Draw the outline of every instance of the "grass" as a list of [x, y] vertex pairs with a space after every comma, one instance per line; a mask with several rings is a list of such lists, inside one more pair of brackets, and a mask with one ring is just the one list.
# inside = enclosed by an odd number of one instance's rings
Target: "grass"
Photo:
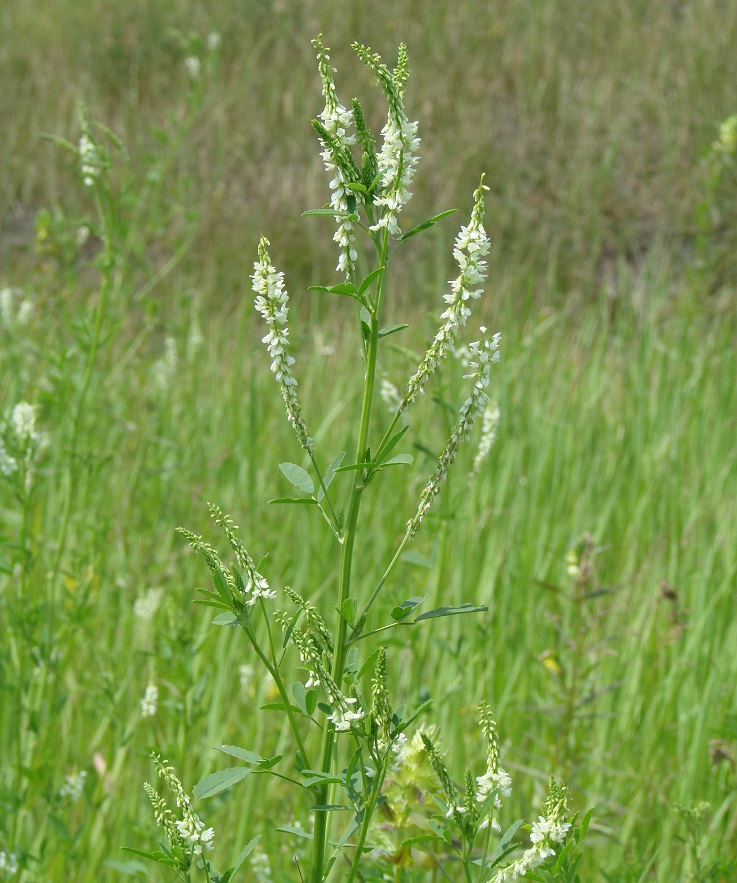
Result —
[[[428, 691], [455, 770], [477, 753], [474, 704], [486, 697], [499, 720], [515, 785], [509, 819], [532, 814], [551, 766], [569, 778], [578, 808], [596, 805], [584, 879], [709, 879], [702, 868], [735, 855], [736, 632], [732, 614], [737, 570], [734, 267], [722, 257], [735, 235], [728, 203], [705, 248], [699, 242], [704, 157], [719, 121], [731, 113], [737, 64], [728, 39], [735, 12], [710, 3], [696, 12], [677, 5], [575, 3], [435, 5], [435, 18], [375, 3], [372, 14], [335, 4], [257, 5], [239, 13], [216, 1], [195, 10], [183, 2], [82, 7], [58, 0], [42, 19], [18, 2], [0, 11], [0, 105], [8, 136], [0, 147], [0, 286], [19, 285], [35, 302], [32, 325], [2, 332], [0, 400], [4, 414], [19, 400], [39, 401], [41, 426], [51, 437], [25, 517], [6, 485], [0, 491], [0, 800], [0, 846], [29, 854], [27, 880], [121, 879], [122, 845], [147, 845], [153, 827], [141, 783], [151, 776], [148, 749], [161, 749], [189, 786], [221, 763], [212, 745], [233, 742], [263, 752], [284, 749], [286, 735], [252, 710], [270, 696], [268, 683], [240, 687], [238, 669], [250, 659], [190, 603], [203, 574], [172, 528], [202, 524], [207, 499], [231, 512], [256, 556], [267, 554], [271, 582], [291, 585], [329, 612], [334, 589], [321, 562], [333, 554], [327, 535], [301, 512], [265, 505], [286, 491], [277, 463], [298, 456], [267, 369], [246, 279], [259, 233], [267, 231], [293, 297], [300, 383], [316, 435], [342, 451], [359, 404], [351, 366], [360, 371], [349, 307], [342, 315], [303, 290], [333, 277], [321, 219], [299, 220], [300, 211], [324, 203], [326, 191], [308, 122], [320, 105], [309, 38], [324, 29], [344, 96], [372, 94], [349, 60], [349, 40], [360, 39], [387, 53], [407, 39], [413, 71], [407, 107], [420, 119], [424, 153], [412, 206], [414, 220], [468, 200], [479, 169], [489, 170], [492, 283], [482, 319], [505, 334], [497, 390], [502, 416], [497, 445], [473, 487], [466, 484], [463, 463], [388, 592], [385, 605], [412, 595], [489, 604], [488, 614], [402, 635], [389, 656], [408, 702]], [[82, 386], [90, 336], [83, 328], [99, 287], [94, 236], [78, 255], [75, 231], [91, 210], [69, 155], [39, 138], [46, 131], [76, 139], [75, 102], [79, 97], [123, 138], [131, 158], [121, 185], [120, 230], [126, 264], [114, 288], [82, 423], [61, 579], [49, 580], [65, 498], [72, 411]], [[413, 249], [390, 321], [413, 321], [385, 369], [400, 384], [433, 333], [449, 263], [454, 219]], [[247, 783], [224, 802], [203, 805], [225, 856], [261, 830], [285, 880], [293, 872], [274, 827], [306, 812], [277, 798], [264, 808], [258, 788]], [[389, 515], [366, 495], [366, 520], [376, 525], [357, 566], [388, 558], [432, 464], [420, 446], [414, 480], [395, 473], [384, 493], [399, 502]], [[187, 81], [179, 33], [222, 31], [221, 55], [197, 88]], [[586, 531], [602, 547], [594, 559], [599, 596], [576, 602], [564, 556]], [[448, 373], [415, 417], [418, 443], [431, 444], [462, 392]], [[177, 343], [177, 375], [161, 388], [154, 377], [168, 336]], [[84, 795], [71, 805], [57, 796], [67, 771], [88, 770]], [[710, 801], [704, 823], [690, 845], [679, 810]], [[160, 586], [161, 605], [149, 623], [132, 613], [137, 597]], [[140, 718], [140, 702], [150, 678], [160, 686], [160, 709], [153, 719]]]

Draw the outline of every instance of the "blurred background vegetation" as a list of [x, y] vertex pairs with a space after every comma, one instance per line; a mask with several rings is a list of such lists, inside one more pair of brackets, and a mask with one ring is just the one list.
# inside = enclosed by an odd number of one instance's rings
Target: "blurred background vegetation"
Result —
[[[432, 3], [257, 2], [6, 0], [0, 9], [0, 285], [34, 304], [30, 324], [3, 319], [0, 384], [1, 414], [21, 400], [34, 402], [51, 441], [22, 517], [12, 494], [0, 488], [0, 634], [2, 786], [0, 845], [20, 857], [25, 880], [150, 878], [118, 848], [150, 844], [152, 824], [141, 783], [152, 775], [146, 751], [156, 747], [174, 762], [188, 787], [220, 764], [211, 746], [229, 741], [266, 753], [284, 743], [253, 708], [269, 697], [269, 685], [237, 674], [252, 659], [189, 604], [204, 575], [172, 530], [178, 524], [205, 531], [206, 499], [233, 513], [257, 559], [267, 552], [272, 583], [288, 583], [330, 611], [332, 551], [326, 535], [303, 514], [265, 505], [284, 492], [276, 463], [298, 457], [267, 367], [248, 281], [259, 235], [266, 233], [292, 297], [297, 366], [307, 417], [328, 459], [349, 444], [360, 371], [351, 312], [306, 292], [306, 285], [336, 281], [330, 222], [299, 215], [328, 200], [326, 181], [310, 120], [323, 108], [311, 40], [320, 31], [331, 49], [342, 103], [359, 95], [376, 132], [384, 122], [381, 98], [349, 47], [357, 39], [392, 61], [398, 42], [407, 41], [412, 71], [405, 104], [424, 141], [406, 226], [453, 206], [467, 215], [479, 174], [488, 173], [487, 227], [493, 241], [487, 295], [474, 319], [504, 333], [496, 393], [503, 413], [497, 446], [472, 488], [460, 468], [387, 601], [425, 593], [436, 601], [488, 603], [489, 614], [412, 636], [393, 647], [399, 698], [436, 697], [433, 718], [458, 770], [480, 747], [468, 733], [476, 702], [486, 697], [496, 712], [516, 790], [510, 812], [532, 816], [550, 767], [569, 778], [578, 808], [596, 806], [585, 880], [728, 880], [737, 846], [736, 460], [737, 153], [724, 122], [737, 112], [737, 5], [725, 1], [557, 0]], [[119, 136], [128, 154], [112, 166], [119, 262], [84, 416], [73, 431], [70, 414], [83, 386], [90, 321], [100, 289], [99, 243], [75, 158], [44, 136], [79, 138], [78, 101]], [[457, 222], [452, 218], [406, 248], [395, 275], [390, 320], [413, 324], [384, 367], [399, 385], [435, 331]], [[231, 858], [253, 833], [264, 831], [277, 879], [293, 879], [292, 848], [273, 828], [305, 814], [307, 803], [285, 794], [264, 806], [252, 785], [202, 810]], [[417, 473], [389, 478], [384, 497], [415, 500], [463, 389], [451, 369], [415, 416]], [[366, 567], [389, 556], [408, 513], [367, 501]], [[83, 797], [73, 805], [59, 796], [67, 772], [88, 771]], [[149, 680], [159, 684], [161, 702], [155, 718], [141, 718], [139, 706]], [[64, 505], [71, 512], [60, 573], [53, 575]], [[152, 621], [135, 614], [133, 604], [157, 590]], [[568, 570], [570, 549], [590, 567], [585, 581]], [[197, 78], [185, 61], [201, 60]]]

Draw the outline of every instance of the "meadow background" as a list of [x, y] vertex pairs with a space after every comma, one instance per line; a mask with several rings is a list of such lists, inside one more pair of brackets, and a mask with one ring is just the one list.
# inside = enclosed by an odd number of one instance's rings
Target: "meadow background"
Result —
[[[396, 692], [409, 703], [433, 696], [432, 716], [456, 770], [480, 752], [474, 707], [484, 697], [495, 711], [515, 786], [506, 821], [534, 815], [550, 769], [567, 778], [578, 809], [594, 806], [584, 880], [731, 880], [737, 873], [737, 623], [734, 616], [737, 581], [737, 179], [734, 149], [714, 147], [721, 122], [737, 112], [737, 5], [711, 0], [699, 3], [578, 0], [407, 3], [281, 2], [7, 2], [0, 8], [0, 288], [0, 425], [20, 401], [38, 404], [38, 427], [48, 438], [27, 493], [8, 480], [0, 484], [0, 851], [15, 854], [23, 881], [161, 879], [119, 849], [153, 845], [153, 820], [141, 783], [152, 776], [151, 748], [171, 759], [187, 787], [224, 764], [212, 747], [225, 742], [274, 753], [287, 735], [254, 710], [271, 696], [244, 644], [210, 626], [211, 614], [190, 603], [206, 575], [173, 528], [206, 529], [208, 499], [233, 515], [255, 557], [267, 554], [271, 584], [289, 584], [329, 613], [336, 584], [329, 535], [303, 512], [266, 504], [289, 492], [276, 464], [300, 458], [268, 367], [248, 278], [262, 232], [292, 296], [292, 334], [307, 420], [327, 453], [344, 450], [359, 407], [361, 366], [352, 309], [306, 291], [308, 284], [337, 282], [330, 221], [299, 216], [329, 198], [310, 120], [323, 108], [310, 39], [321, 31], [331, 51], [342, 101], [360, 95], [375, 131], [383, 124], [380, 96], [349, 47], [357, 39], [392, 59], [400, 40], [408, 43], [412, 71], [405, 105], [424, 142], [406, 226], [449, 207], [467, 212], [480, 171], [487, 171], [490, 281], [475, 320], [503, 333], [503, 358], [495, 379], [501, 418], [496, 445], [477, 480], [469, 485], [470, 447], [379, 608], [422, 593], [441, 603], [486, 603], [489, 612], [402, 634], [389, 651]], [[417, 472], [387, 475], [382, 493], [363, 502], [370, 531], [358, 553], [368, 589], [402, 532], [462, 393], [458, 370], [448, 370], [412, 418]], [[411, 323], [382, 364], [388, 378], [401, 386], [435, 332], [457, 224], [453, 217], [406, 247], [390, 292], [389, 321]], [[247, 782], [227, 797], [197, 806], [215, 832], [222, 867], [254, 833], [263, 832], [274, 879], [294, 879], [294, 841], [273, 830], [307, 814], [289, 791], [262, 800], [259, 782]], [[78, 100], [120, 137], [128, 153], [113, 165], [115, 262], [108, 267], [99, 354], [89, 359], [104, 276], [93, 203], [73, 157], [43, 135], [79, 139]], [[567, 552], [589, 542], [591, 577], [585, 595], [568, 571]], [[159, 686], [158, 711], [145, 717], [140, 703], [150, 683]], [[202, 64], [195, 80], [184, 60], [196, 55]]]

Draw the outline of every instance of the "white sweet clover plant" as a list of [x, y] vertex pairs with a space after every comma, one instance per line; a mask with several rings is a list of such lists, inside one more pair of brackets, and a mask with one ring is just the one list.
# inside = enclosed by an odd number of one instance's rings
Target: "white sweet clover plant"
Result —
[[[487, 608], [470, 604], [421, 612], [416, 598], [394, 608], [388, 624], [374, 623], [373, 607], [406, 545], [414, 539], [461, 449], [483, 416], [483, 434], [472, 470], [476, 475], [495, 438], [499, 415], [489, 392], [500, 353], [500, 335], [481, 327], [479, 338], [467, 344], [467, 394], [454, 427], [422, 492], [395, 553], [366, 597], [359, 597], [351, 579], [354, 550], [362, 536], [361, 501], [370, 484], [387, 468], [411, 465], [413, 459], [399, 448], [409, 427], [408, 412], [454, 347], [483, 291], [490, 243], [484, 227], [486, 185], [481, 181], [474, 193], [469, 223], [460, 227], [452, 253], [460, 271], [445, 294], [439, 329], [402, 393], [379, 374], [378, 359], [382, 338], [407, 326], [381, 327], [390, 265], [401, 245], [448, 215], [447, 210], [405, 233], [400, 225], [418, 164], [418, 125], [407, 116], [404, 99], [409, 73], [407, 49], [402, 45], [393, 71], [369, 48], [355, 43], [353, 49], [382, 91], [389, 110], [378, 150], [358, 99], [348, 109], [338, 98], [329, 51], [319, 37], [314, 41], [325, 106], [314, 122], [331, 191], [329, 205], [305, 214], [333, 217], [341, 283], [312, 288], [355, 300], [364, 366], [364, 389], [353, 454], [338, 452], [325, 467], [303, 415], [289, 335], [289, 306], [284, 274], [275, 268], [267, 238], [261, 237], [252, 276], [255, 307], [268, 328], [263, 339], [288, 419], [311, 468], [283, 462], [280, 469], [298, 495], [280, 503], [306, 502], [326, 520], [340, 549], [338, 590], [329, 608], [337, 612], [332, 627], [310, 601], [288, 587], [273, 588], [243, 543], [230, 517], [212, 504], [209, 512], [229, 544], [234, 560], [228, 565], [201, 535], [178, 529], [208, 565], [214, 585], [197, 600], [217, 611], [215, 623], [237, 626], [275, 683], [295, 746], [290, 759], [262, 757], [248, 748], [221, 746], [240, 765], [209, 775], [193, 789], [197, 798], [219, 793], [252, 773], [274, 774], [305, 791], [305, 807], [316, 808], [309, 855], [299, 867], [299, 878], [311, 882], [363, 879], [368, 866], [398, 865], [379, 844], [382, 832], [372, 823], [378, 806], [393, 806], [399, 782], [432, 795], [439, 814], [426, 813], [427, 835], [414, 848], [435, 849], [435, 861], [461, 864], [465, 880], [500, 881], [530, 874], [561, 860], [572, 833], [565, 788], [551, 779], [550, 796], [531, 832], [531, 845], [513, 862], [508, 861], [519, 822], [502, 836], [499, 815], [512, 783], [500, 762], [496, 726], [486, 705], [480, 705], [480, 725], [487, 747], [486, 771], [476, 778], [468, 770], [460, 787], [453, 781], [433, 740], [434, 727], [420, 728], [410, 740], [407, 732], [429, 703], [412, 710], [392, 705], [386, 647], [377, 645], [364, 659], [359, 651], [375, 634], [451, 614], [480, 612]], [[228, 882], [258, 843], [255, 836], [224, 875], [214, 870], [208, 856], [216, 834], [201, 821], [170, 766], [156, 758], [158, 773], [176, 793], [177, 813], [150, 786], [146, 787], [164, 836], [161, 852], [146, 854], [187, 878], [195, 867], [209, 880]], [[391, 419], [381, 434], [372, 437], [372, 400], [380, 394], [390, 405]], [[82, 148], [87, 178], [95, 180], [95, 158]], [[297, 657], [307, 677], [287, 685]], [[349, 814], [329, 811], [337, 804], [353, 808]], [[412, 856], [413, 845], [401, 845], [402, 856]], [[367, 242], [369, 255], [360, 255], [360, 241]], [[282, 650], [292, 646], [295, 658]]]

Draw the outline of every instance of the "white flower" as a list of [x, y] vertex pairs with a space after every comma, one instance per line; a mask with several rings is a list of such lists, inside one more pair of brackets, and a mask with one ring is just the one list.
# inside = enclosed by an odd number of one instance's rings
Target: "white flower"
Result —
[[452, 351], [460, 328], [465, 326], [471, 313], [470, 302], [479, 299], [483, 290], [480, 286], [486, 278], [487, 262], [482, 258], [489, 252], [490, 242], [483, 226], [484, 212], [484, 191], [490, 189], [484, 185], [482, 176], [481, 183], [474, 193], [474, 205], [469, 226], [462, 226], [456, 239], [453, 253], [461, 271], [460, 276], [450, 282], [451, 292], [443, 297], [448, 306], [440, 318], [445, 320], [424, 358], [408, 385], [408, 390], [402, 405], [403, 410], [415, 401], [448, 352]]
[[195, 80], [199, 79], [201, 71], [201, 60], [196, 56], [190, 56], [185, 59], [185, 65], [190, 79]]
[[[356, 141], [355, 134], [348, 134], [349, 129], [353, 126], [353, 112], [345, 108], [338, 99], [333, 77], [334, 69], [331, 64], [328, 52], [318, 37], [313, 43], [317, 51], [318, 65], [322, 83], [322, 93], [325, 99], [325, 107], [319, 116], [327, 132], [337, 139], [343, 149], [350, 153], [350, 148]], [[326, 171], [332, 176], [329, 185], [331, 192], [330, 207], [339, 212], [347, 212], [349, 208], [349, 198], [358, 198], [358, 194], [350, 189], [343, 173], [336, 161], [332, 151], [326, 144], [321, 154]], [[337, 230], [332, 239], [341, 247], [337, 270], [344, 273], [349, 277], [352, 273], [357, 256], [355, 248], [355, 234], [353, 222], [346, 218], [336, 216]]]
[[500, 411], [496, 402], [490, 401], [485, 408], [482, 419], [482, 431], [476, 455], [474, 459], [471, 471], [469, 475], [469, 480], [474, 480], [478, 473], [481, 466], [487, 458], [496, 438], [497, 429], [500, 417]]
[[335, 730], [339, 732], [345, 732], [350, 730], [352, 722], [362, 720], [365, 716], [364, 711], [360, 708], [356, 711], [350, 710], [357, 702], [357, 698], [349, 698], [338, 696], [332, 714], [326, 719], [333, 724]]
[[59, 793], [60, 798], [72, 803], [77, 801], [82, 793], [87, 774], [85, 770], [79, 772], [73, 771], [66, 774], [64, 783], [61, 787]]
[[268, 240], [262, 236], [258, 248], [259, 260], [254, 263], [254, 272], [252, 276], [252, 286], [256, 295], [255, 306], [265, 320], [269, 329], [268, 334], [261, 340], [266, 344], [271, 360], [271, 369], [279, 384], [289, 420], [293, 427], [302, 446], [312, 455], [312, 439], [308, 436], [305, 423], [302, 417], [296, 391], [297, 382], [293, 375], [291, 368], [295, 360], [288, 352], [289, 343], [288, 314], [288, 295], [284, 285], [284, 275], [273, 267], [267, 250]]
[[398, 389], [392, 382], [385, 378], [381, 380], [379, 392], [382, 399], [389, 410], [394, 412], [400, 409], [402, 403], [402, 399]]
[[102, 169], [102, 164], [97, 147], [89, 136], [87, 132], [83, 132], [79, 142], [79, 150], [80, 168], [85, 186], [91, 187], [100, 176]]
[[147, 621], [151, 621], [159, 606], [163, 593], [163, 589], [159, 587], [157, 588], [149, 588], [145, 594], [136, 599], [133, 608], [134, 615], [138, 618]]
[[[354, 48], [364, 64], [374, 75], [386, 98], [389, 106], [388, 120], [382, 130], [383, 142], [378, 157], [379, 195], [374, 198], [374, 205], [383, 210], [379, 220], [369, 229], [376, 230], [384, 228], [393, 236], [401, 233], [397, 217], [412, 195], [408, 188], [414, 176], [419, 158], [417, 154], [420, 143], [417, 133], [417, 122], [410, 122], [406, 114], [402, 97], [403, 85], [397, 81], [379, 56], [360, 44], [354, 44]], [[407, 71], [405, 67], [403, 76], [405, 81]]]
[[272, 874], [268, 855], [260, 850], [255, 850], [250, 859], [250, 864], [257, 883], [269, 883], [272, 879]]
[[209, 32], [207, 39], [207, 47], [209, 51], [215, 51], [220, 48], [221, 44], [221, 34], [217, 32]]
[[204, 849], [213, 849], [214, 831], [212, 827], [205, 829], [204, 824], [197, 814], [192, 810], [187, 802], [184, 806], [183, 819], [175, 822], [177, 830], [182, 839], [193, 847], [192, 851], [194, 855], [200, 855]]
[[10, 425], [18, 444], [21, 448], [26, 449], [39, 440], [39, 435], [36, 429], [36, 406], [30, 404], [26, 402], [20, 402], [13, 409], [10, 419]]
[[386, 228], [393, 237], [401, 235], [397, 216], [413, 195], [408, 188], [414, 176], [419, 159], [417, 152], [421, 141], [417, 135], [417, 122], [409, 122], [402, 109], [394, 112], [390, 109], [389, 120], [382, 130], [384, 138], [382, 147], [377, 158], [380, 180], [381, 195], [374, 199], [374, 204], [385, 209], [381, 217], [370, 229], [375, 230]]
[[0, 471], [6, 478], [10, 478], [17, 469], [17, 460], [8, 453], [3, 440], [0, 435]]
[[472, 358], [469, 366], [476, 372], [465, 376], [473, 380], [473, 387], [471, 393], [462, 406], [458, 423], [454, 429], [439, 459], [438, 467], [421, 494], [420, 504], [414, 517], [408, 524], [408, 533], [410, 540], [415, 536], [421, 522], [432, 504], [447, 476], [448, 470], [455, 460], [461, 442], [468, 439], [474, 422], [483, 411], [489, 399], [486, 389], [489, 385], [491, 365], [499, 360], [499, 332], [488, 338], [486, 328], [482, 326], [480, 330], [484, 336], [478, 341], [468, 345]]
[[141, 701], [141, 717], [151, 717], [156, 715], [158, 706], [158, 689], [156, 685], [151, 682], [146, 689], [144, 697]]
[[172, 380], [176, 375], [178, 360], [177, 347], [175, 339], [170, 336], [166, 336], [164, 343], [164, 353], [153, 365], [151, 370], [154, 384], [161, 393], [165, 392], [169, 387]]
[[3, 875], [9, 877], [15, 875], [19, 869], [18, 861], [14, 853], [3, 850], [0, 850], [0, 871]]

